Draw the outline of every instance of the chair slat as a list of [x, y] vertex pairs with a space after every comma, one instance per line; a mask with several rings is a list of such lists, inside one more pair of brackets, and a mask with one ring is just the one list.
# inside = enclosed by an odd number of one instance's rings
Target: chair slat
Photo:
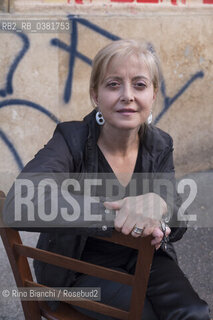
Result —
[[[104, 304], [100, 302], [95, 301], [86, 299], [82, 300], [68, 300], [64, 302], [71, 305], [73, 305], [78, 306], [84, 308], [94, 311], [99, 312], [103, 314], [123, 320], [128, 320], [128, 318], [129, 312]], [[38, 283], [26, 280], [25, 282], [26, 286], [31, 287], [45, 288], [49, 289], [49, 287], [39, 284]]]
[[[148, 243], [146, 238], [147, 245], [143, 248], [143, 250], [140, 249], [138, 253], [138, 257], [135, 270], [135, 275], [133, 284], [133, 288], [130, 305], [130, 315], [129, 320], [141, 319], [140, 318], [144, 305], [149, 276], [151, 267], [154, 250], [154, 246], [150, 248], [150, 244]], [[146, 259], [146, 263], [144, 263], [144, 259]], [[140, 281], [137, 280], [140, 278]]]
[[14, 249], [19, 255], [32, 258], [41, 261], [61, 267], [82, 273], [94, 276], [98, 276], [101, 278], [113, 281], [116, 281], [125, 284], [132, 285], [133, 281], [133, 276], [126, 273], [96, 265], [86, 262], [72, 258], [60, 255], [55, 253], [49, 252], [36, 248], [29, 247], [22, 244], [15, 244]]
[[41, 312], [41, 314], [45, 319], [52, 320], [95, 320], [91, 318], [81, 313], [80, 313], [72, 307], [72, 306], [62, 302], [59, 305], [56, 311], [52, 311], [45, 301], [38, 301]]

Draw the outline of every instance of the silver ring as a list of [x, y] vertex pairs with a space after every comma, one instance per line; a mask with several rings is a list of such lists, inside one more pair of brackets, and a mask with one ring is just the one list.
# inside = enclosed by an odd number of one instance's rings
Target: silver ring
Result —
[[161, 226], [160, 226], [162, 231], [165, 237], [166, 234], [166, 231], [167, 225], [164, 221], [161, 220], [160, 222]]
[[143, 231], [143, 228], [135, 227], [134, 227], [132, 231], [137, 234], [142, 235]]

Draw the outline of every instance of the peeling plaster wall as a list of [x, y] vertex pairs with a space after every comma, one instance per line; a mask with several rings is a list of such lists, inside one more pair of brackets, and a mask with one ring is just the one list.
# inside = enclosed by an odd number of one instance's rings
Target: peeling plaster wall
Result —
[[[154, 117], [156, 125], [171, 134], [174, 140], [176, 169], [179, 176], [185, 173], [213, 168], [213, 147], [212, 138], [213, 132], [212, 91], [213, 75], [212, 64], [213, 48], [212, 43], [213, 17], [213, 6], [210, 1], [157, 1], [150, 4], [145, 1], [95, 1], [25, 1], [15, 0], [8, 3], [2, 2], [0, 8], [0, 23], [6, 22], [7, 28], [25, 27], [25, 32], [7, 32], [1, 29], [0, 36], [0, 114], [0, 188], [7, 191], [13, 179], [20, 170], [51, 137], [57, 122], [82, 118], [91, 108], [88, 92], [88, 85], [91, 68], [91, 61], [98, 50], [110, 41], [123, 38], [147, 39], [159, 55], [162, 67], [162, 86], [157, 106], [155, 106]], [[62, 22], [62, 26], [69, 21], [69, 30], [65, 32], [54, 32], [41, 31], [42, 27], [41, 20], [48, 22], [53, 21], [55, 26], [56, 20]], [[5, 8], [9, 8], [10, 13], [6, 14]], [[42, 25], [47, 29], [47, 23]]]

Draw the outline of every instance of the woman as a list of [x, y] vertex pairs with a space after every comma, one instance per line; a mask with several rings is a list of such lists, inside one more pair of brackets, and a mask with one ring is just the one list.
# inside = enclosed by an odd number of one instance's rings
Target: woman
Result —
[[[149, 50], [145, 44], [141, 44], [133, 40], [121, 40], [111, 43], [98, 52], [93, 62], [90, 84], [90, 93], [92, 101], [96, 109], [85, 117], [84, 121], [63, 123], [58, 125], [52, 139], [48, 143], [25, 168], [22, 173], [47, 172], [68, 172], [110, 174], [117, 182], [123, 196], [114, 201], [106, 201], [107, 197], [101, 202], [96, 210], [104, 216], [113, 209], [115, 213], [113, 223], [116, 230], [125, 234], [130, 234], [134, 237], [153, 235], [152, 245], [156, 248], [153, 261], [142, 320], [171, 320], [210, 320], [207, 304], [199, 298], [177, 265], [176, 256], [171, 242], [179, 240], [187, 229], [184, 222], [178, 222], [177, 211], [181, 201], [175, 193], [175, 205], [171, 208], [171, 204], [166, 202], [165, 193], [150, 191], [146, 193], [141, 184], [142, 179], [136, 174], [145, 173], [162, 177], [164, 173], [169, 173], [169, 181], [174, 184], [173, 146], [171, 137], [161, 130], [151, 125], [152, 110], [159, 88], [159, 64], [155, 53]], [[110, 234], [112, 230], [105, 225], [94, 228], [80, 228], [83, 224], [83, 217], [78, 226], [71, 224], [72, 232], [67, 233], [48, 229], [40, 236], [38, 247], [75, 257], [126, 272], [133, 273], [136, 259], [136, 254], [134, 250], [99, 240], [95, 240], [89, 236], [94, 233], [102, 235]], [[127, 309], [129, 304], [131, 291], [129, 286], [112, 282], [87, 275], [83, 275], [35, 261], [35, 270], [38, 281], [46, 285], [59, 286], [90, 286], [101, 287], [102, 302], [107, 303], [120, 308]], [[89, 315], [95, 319], [104, 319], [108, 320], [112, 318], [76, 307], [81, 312]], [[12, 191], [9, 192], [5, 212], [12, 212], [11, 203]], [[136, 175], [136, 188], [131, 192], [130, 183]], [[167, 212], [171, 213], [168, 222], [169, 226], [164, 223]], [[52, 308], [57, 306], [52, 302]], [[99, 194], [104, 195], [102, 189]]]

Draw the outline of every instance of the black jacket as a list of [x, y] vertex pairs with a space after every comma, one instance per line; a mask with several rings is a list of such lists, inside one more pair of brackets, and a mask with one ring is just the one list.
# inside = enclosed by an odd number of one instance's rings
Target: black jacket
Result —
[[[97, 149], [96, 146], [99, 134], [99, 127], [96, 123], [94, 110], [81, 121], [75, 121], [58, 124], [52, 138], [43, 149], [38, 152], [33, 160], [28, 163], [18, 178], [23, 177], [24, 173], [32, 177], [36, 177], [38, 173], [65, 173], [76, 172], [80, 174], [89, 173], [94, 173], [98, 171]], [[70, 224], [68, 228], [62, 229], [54, 226], [50, 228], [41, 226], [32, 228], [28, 225], [23, 226], [14, 224], [14, 185], [9, 192], [6, 201], [3, 214], [4, 220], [7, 224], [20, 230], [37, 231], [41, 232], [37, 247], [43, 249], [71, 257], [81, 258], [82, 253], [88, 236], [92, 234], [106, 236], [110, 236], [113, 228], [109, 227], [106, 231], [102, 229], [102, 224], [96, 225], [89, 228], [81, 228], [81, 222], [77, 225]], [[173, 142], [171, 137], [166, 133], [154, 126], [147, 126], [142, 138], [142, 172], [158, 176], [164, 173], [169, 173], [169, 179], [175, 185], [173, 158]], [[35, 261], [34, 264], [37, 280], [44, 285], [65, 287], [70, 286], [75, 279], [75, 273], [65, 269], [46, 264], [42, 262]], [[179, 196], [175, 192], [175, 200], [172, 209], [172, 216], [169, 223], [171, 227], [170, 241], [166, 253], [176, 260], [175, 252], [171, 243], [180, 239], [186, 230], [186, 222], [177, 222], [177, 212], [181, 203]], [[97, 212], [104, 216], [104, 207], [101, 201], [96, 207]], [[63, 199], [59, 199], [59, 207], [62, 203]]]

